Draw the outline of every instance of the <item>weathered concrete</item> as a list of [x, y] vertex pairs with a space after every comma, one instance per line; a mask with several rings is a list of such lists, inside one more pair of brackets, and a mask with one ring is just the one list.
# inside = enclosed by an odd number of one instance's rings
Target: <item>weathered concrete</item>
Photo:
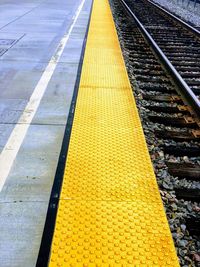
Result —
[[[0, 267], [31, 267], [35, 266], [42, 235], [49, 199], [57, 164], [75, 82], [82, 45], [87, 25], [92, 0], [87, 0], [75, 25], [65, 48], [34, 117], [2, 190], [0, 194]], [[0, 151], [2, 151], [29, 100], [49, 61], [53, 55], [61, 38], [70, 29], [72, 18], [82, 0], [45, 0], [2, 0], [0, 4]], [[7, 43], [1, 39], [7, 39]]]

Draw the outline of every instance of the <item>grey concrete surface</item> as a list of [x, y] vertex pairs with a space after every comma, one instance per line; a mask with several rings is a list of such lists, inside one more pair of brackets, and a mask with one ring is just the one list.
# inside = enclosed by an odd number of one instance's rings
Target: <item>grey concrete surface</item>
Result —
[[[23, 142], [13, 164], [0, 195], [0, 267], [33, 267], [36, 263], [44, 225], [49, 199], [62, 142], [77, 73], [83, 41], [89, 17], [90, 9], [92, 0], [86, 0], [79, 17], [74, 27], [61, 57], [53, 74]], [[74, 15], [82, 0], [64, 0], [0, 0], [0, 151], [1, 153], [28, 102], [49, 61], [54, 54], [60, 40], [69, 29]]]

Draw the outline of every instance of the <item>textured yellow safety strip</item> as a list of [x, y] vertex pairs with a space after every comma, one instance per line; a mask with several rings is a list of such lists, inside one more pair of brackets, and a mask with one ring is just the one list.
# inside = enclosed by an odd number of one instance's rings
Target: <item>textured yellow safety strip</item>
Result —
[[78, 266], [155, 266], [166, 266], [175, 267], [179, 265], [172, 239], [160, 196], [147, 148], [142, 128], [126, 71], [109, 5], [108, 0], [94, 0], [92, 15], [86, 48], [77, 102], [68, 155], [62, 188], [51, 251], [49, 266], [53, 267]]

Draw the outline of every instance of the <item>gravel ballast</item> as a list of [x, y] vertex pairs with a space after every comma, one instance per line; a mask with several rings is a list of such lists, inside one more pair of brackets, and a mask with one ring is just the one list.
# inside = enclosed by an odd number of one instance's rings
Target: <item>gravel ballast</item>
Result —
[[[117, 1], [111, 0], [111, 4], [120, 42], [123, 54], [131, 83], [134, 89], [134, 94], [141, 119], [146, 139], [156, 175], [161, 195], [172, 234], [180, 261], [181, 267], [191, 267], [200, 266], [200, 242], [198, 238], [190, 235], [185, 224], [187, 216], [195, 215], [200, 211], [199, 203], [181, 200], [176, 199], [175, 188], [199, 188], [199, 182], [191, 181], [184, 179], [179, 179], [170, 175], [165, 162], [167, 161], [176, 162], [193, 161], [195, 160], [199, 163], [200, 158], [195, 159], [184, 157], [174, 157], [163, 153], [161, 148], [164, 143], [177, 145], [177, 143], [172, 141], [173, 140], [164, 141], [155, 137], [154, 131], [163, 127], [159, 124], [150, 122], [148, 118], [149, 110], [144, 107], [147, 105], [152, 103], [146, 101], [141, 97], [142, 91], [140, 87], [142, 83], [138, 83], [133, 66], [130, 62], [129, 56], [131, 52], [126, 45], [126, 40], [124, 40], [122, 35], [125, 25], [127, 26], [127, 32], [131, 32], [132, 25], [125, 24], [125, 19], [117, 3]], [[173, 130], [173, 127], [169, 128]]]
[[191, 3], [187, 8], [187, 2], [189, 1], [183, 1], [186, 3], [182, 3], [182, 1], [177, 2], [176, 0], [154, 0], [152, 1], [158, 4], [174, 14], [175, 15], [179, 16], [179, 17], [188, 22], [189, 22], [195, 26], [200, 27], [200, 7], [197, 6], [196, 8], [193, 7], [193, 3]]

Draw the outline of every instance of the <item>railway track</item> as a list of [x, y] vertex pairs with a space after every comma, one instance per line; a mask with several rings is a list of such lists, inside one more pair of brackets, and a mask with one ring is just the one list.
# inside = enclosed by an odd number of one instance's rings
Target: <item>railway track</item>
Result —
[[130, 80], [133, 85], [137, 102], [139, 108], [144, 130], [157, 177], [160, 190], [180, 260], [182, 266], [200, 266], [200, 244], [199, 240], [200, 232], [200, 144], [200, 131], [199, 127], [200, 111], [200, 64], [199, 60], [200, 50], [200, 32], [170, 15], [149, 1], [123, 0], [119, 1], [111, 0], [111, 4]]

